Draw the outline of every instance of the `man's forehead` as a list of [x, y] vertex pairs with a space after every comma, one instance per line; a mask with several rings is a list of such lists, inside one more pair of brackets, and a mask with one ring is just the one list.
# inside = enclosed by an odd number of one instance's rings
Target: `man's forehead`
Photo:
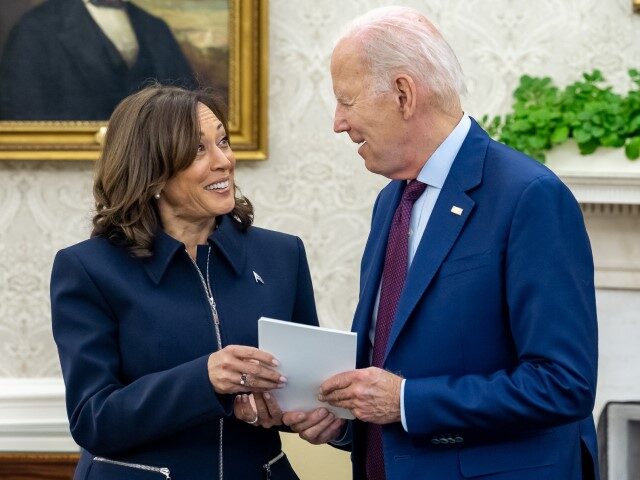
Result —
[[332, 64], [335, 62], [361, 63], [363, 61], [362, 54], [362, 44], [354, 38], [348, 37], [339, 41], [332, 53]]
[[334, 80], [338, 77], [350, 82], [356, 79], [360, 79], [365, 77], [369, 74], [369, 69], [365, 62], [361, 52], [358, 49], [349, 48], [339, 50], [339, 45], [334, 51], [331, 63], [331, 73]]

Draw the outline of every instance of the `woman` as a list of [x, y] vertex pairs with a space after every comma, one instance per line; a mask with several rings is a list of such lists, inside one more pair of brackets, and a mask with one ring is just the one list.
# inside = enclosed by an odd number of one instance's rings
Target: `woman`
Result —
[[[71, 433], [83, 450], [74, 479], [162, 479], [185, 480], [220, 479], [297, 478], [281, 451], [279, 433], [271, 426], [281, 424], [281, 413], [268, 392], [287, 383], [277, 370], [277, 359], [257, 349], [257, 320], [262, 316], [318, 325], [310, 276], [302, 242], [295, 237], [250, 226], [254, 215], [250, 201], [237, 194], [234, 179], [235, 158], [229, 144], [225, 119], [217, 103], [204, 93], [155, 85], [124, 99], [111, 116], [102, 155], [96, 166], [94, 193], [96, 208], [91, 239], [59, 251], [54, 262], [51, 285], [53, 331], [62, 364]], [[259, 416], [249, 402], [248, 394], [253, 393]]]

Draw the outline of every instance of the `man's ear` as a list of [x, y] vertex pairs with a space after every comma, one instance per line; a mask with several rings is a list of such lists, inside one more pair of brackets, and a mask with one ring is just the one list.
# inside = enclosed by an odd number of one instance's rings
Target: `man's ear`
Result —
[[409, 119], [415, 112], [417, 103], [417, 96], [416, 85], [413, 79], [408, 74], [398, 74], [395, 78], [395, 93], [397, 97], [399, 107], [405, 120]]

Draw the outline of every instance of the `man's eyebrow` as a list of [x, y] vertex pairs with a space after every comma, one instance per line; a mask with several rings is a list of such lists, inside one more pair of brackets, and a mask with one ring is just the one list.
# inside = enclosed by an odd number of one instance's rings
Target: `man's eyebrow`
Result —
[[354, 100], [354, 97], [350, 97], [342, 95], [337, 95], [336, 98], [337, 102], [344, 104], [352, 104]]

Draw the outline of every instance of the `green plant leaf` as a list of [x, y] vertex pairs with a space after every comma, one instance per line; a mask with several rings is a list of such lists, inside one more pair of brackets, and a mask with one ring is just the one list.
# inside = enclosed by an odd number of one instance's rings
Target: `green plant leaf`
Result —
[[579, 150], [582, 155], [587, 155], [592, 153], [596, 150], [599, 145], [598, 141], [596, 139], [592, 139], [588, 141], [583, 143], [578, 143]]
[[640, 136], [638, 136], [633, 138], [629, 141], [625, 147], [625, 154], [629, 160], [637, 160], [640, 156]]
[[602, 136], [600, 140], [603, 146], [607, 147], [611, 147], [618, 148], [624, 146], [625, 142], [625, 139], [621, 137], [614, 133], [609, 133], [609, 134]]
[[512, 111], [503, 117], [496, 116], [492, 121], [487, 115], [482, 118], [482, 124], [491, 136], [543, 162], [544, 152], [573, 136], [582, 154], [590, 154], [600, 146], [615, 147], [626, 146], [627, 157], [633, 157], [640, 146], [640, 118], [640, 69], [632, 68], [627, 71], [634, 87], [625, 95], [614, 92], [612, 87], [606, 83], [601, 71], [596, 69], [583, 73], [581, 79], [559, 89], [550, 77], [521, 76], [517, 87], [513, 93]]
[[563, 143], [568, 139], [569, 133], [569, 127], [565, 125], [561, 125], [556, 128], [551, 135], [550, 139], [552, 144], [555, 145]]
[[582, 144], [586, 143], [590, 141], [592, 137], [590, 133], [584, 130], [580, 129], [577, 129], [573, 131], [573, 136], [578, 144]]

